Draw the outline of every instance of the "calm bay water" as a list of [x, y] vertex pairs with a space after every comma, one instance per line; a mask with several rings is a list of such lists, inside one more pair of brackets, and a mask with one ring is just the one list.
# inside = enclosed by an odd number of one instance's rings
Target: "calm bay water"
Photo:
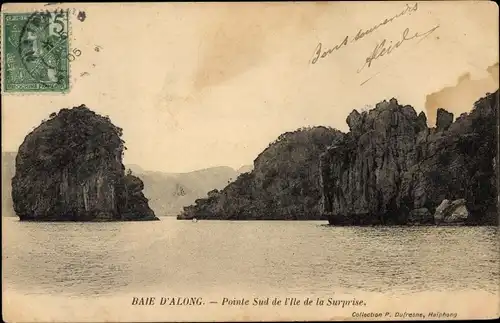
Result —
[[155, 222], [97, 223], [33, 223], [19, 222], [17, 218], [3, 217], [3, 288], [25, 295], [102, 296], [110, 294], [163, 291], [176, 291], [186, 295], [191, 292], [213, 292], [220, 290], [296, 293], [326, 292], [335, 290], [392, 293], [415, 293], [423, 291], [445, 291], [478, 290], [498, 294], [499, 277], [498, 232], [497, 227], [328, 227], [323, 222], [257, 221], [240, 222], [218, 221], [201, 221], [195, 223], [167, 218]]

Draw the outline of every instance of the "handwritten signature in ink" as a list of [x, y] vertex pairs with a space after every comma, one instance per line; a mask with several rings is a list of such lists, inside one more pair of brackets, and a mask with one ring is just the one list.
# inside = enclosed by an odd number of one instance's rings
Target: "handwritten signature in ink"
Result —
[[418, 3], [411, 6], [406, 3], [405, 9], [399, 13], [391, 17], [385, 19], [381, 22], [377, 24], [366, 30], [359, 29], [357, 34], [353, 37], [345, 36], [343, 40], [338, 44], [326, 50], [323, 50], [323, 43], [319, 42], [314, 51], [313, 57], [310, 61], [311, 64], [317, 64], [318, 60], [323, 59], [334, 52], [344, 47], [348, 46], [349, 43], [352, 43], [360, 40], [364, 37], [370, 34], [379, 28], [393, 22], [395, 19], [405, 15], [410, 15], [414, 12], [418, 10]]
[[387, 41], [387, 39], [382, 40], [379, 44], [377, 44], [370, 55], [366, 59], [364, 64], [361, 68], [357, 70], [357, 73], [360, 73], [365, 67], [370, 68], [373, 62], [381, 57], [390, 55], [393, 51], [400, 47], [405, 41], [420, 39], [419, 42], [424, 39], [435, 31], [439, 26], [438, 24], [432, 28], [424, 33], [416, 32], [410, 36], [410, 29], [408, 28], [405, 29], [402, 34], [402, 38], [393, 44], [393, 41]]

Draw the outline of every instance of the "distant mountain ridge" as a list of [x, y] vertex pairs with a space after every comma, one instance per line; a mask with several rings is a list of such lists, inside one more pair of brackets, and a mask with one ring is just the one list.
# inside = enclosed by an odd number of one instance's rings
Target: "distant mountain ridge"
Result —
[[134, 174], [141, 176], [145, 186], [144, 191], [147, 198], [149, 199], [151, 207], [160, 215], [177, 215], [184, 207], [192, 204], [197, 199], [206, 197], [208, 192], [214, 189], [221, 189], [237, 178], [241, 174], [240, 170], [244, 172], [249, 166], [236, 170], [227, 166], [214, 167], [183, 173], [169, 173], [154, 171], [148, 171], [134, 165], [126, 165], [126, 167], [131, 169]]
[[[170, 173], [145, 170], [140, 165], [131, 164], [125, 165], [126, 169], [130, 169], [134, 175], [139, 175], [144, 183], [144, 194], [149, 200], [149, 204], [158, 216], [175, 215], [182, 211], [183, 207], [190, 205], [197, 199], [206, 197], [208, 192], [214, 189], [221, 189], [234, 180], [241, 174], [252, 170], [252, 165], [244, 165], [237, 170], [227, 166], [212, 167], [185, 173]], [[11, 194], [11, 180], [15, 173], [15, 164], [16, 152], [2, 152], [2, 215], [14, 216]]]

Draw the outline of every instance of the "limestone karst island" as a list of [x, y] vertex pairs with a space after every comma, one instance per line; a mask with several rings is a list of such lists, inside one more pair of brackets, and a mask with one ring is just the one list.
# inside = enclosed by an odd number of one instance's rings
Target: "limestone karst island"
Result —
[[498, 225], [497, 204], [497, 139], [498, 91], [476, 101], [470, 113], [463, 113], [454, 120], [453, 114], [438, 108], [436, 127], [428, 128], [426, 115], [422, 112], [418, 116], [413, 107], [400, 105], [395, 99], [381, 102], [372, 110], [360, 113], [354, 109], [346, 119], [351, 131], [345, 133], [326, 127], [306, 128], [283, 134], [255, 159], [253, 171], [241, 175], [221, 191], [212, 189], [206, 198], [197, 199], [193, 205], [185, 207], [177, 219], [280, 220], [328, 220], [331, 225], [456, 225], [460, 224], [481, 225]]
[[[187, 195], [177, 219], [250, 220], [322, 220], [334, 225], [498, 225], [497, 204], [497, 145], [498, 91], [477, 100], [470, 112], [456, 117], [443, 109], [436, 110], [436, 127], [428, 127], [425, 113], [417, 114], [413, 107], [399, 104], [395, 99], [378, 103], [375, 108], [364, 112], [352, 111], [345, 119], [351, 130], [346, 133], [324, 126], [303, 128], [282, 134], [254, 159], [253, 168], [217, 188], [204, 176], [196, 177], [196, 182], [204, 181], [205, 197], [199, 198]], [[113, 221], [158, 220], [143, 192], [144, 181], [125, 170], [122, 159], [125, 148], [121, 129], [112, 124], [109, 118], [98, 115], [83, 105], [54, 113], [27, 136], [20, 147], [15, 160], [15, 174], [12, 180], [12, 202], [14, 210], [21, 220], [44, 221]], [[153, 207], [173, 204], [169, 186], [158, 180]]]
[[159, 220], [148, 205], [148, 201], [142, 192], [144, 187], [142, 180], [131, 174], [126, 174], [122, 159], [125, 145], [121, 138], [122, 129], [113, 125], [109, 119], [93, 112], [83, 105], [70, 109], [64, 109], [50, 115], [50, 119], [43, 122], [29, 134], [19, 148], [15, 163], [15, 175], [12, 179], [12, 199], [14, 210], [21, 220], [42, 221], [120, 221]]

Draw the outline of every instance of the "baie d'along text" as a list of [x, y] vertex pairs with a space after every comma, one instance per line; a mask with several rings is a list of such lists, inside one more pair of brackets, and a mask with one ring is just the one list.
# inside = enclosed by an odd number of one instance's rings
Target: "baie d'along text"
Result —
[[133, 297], [131, 305], [147, 305], [151, 306], [160, 305], [169, 305], [192, 306], [199, 306], [206, 305], [202, 297], [159, 297], [161, 298], [153, 297]]
[[376, 30], [380, 27], [384, 26], [390, 23], [395, 19], [405, 15], [410, 15], [414, 12], [418, 10], [418, 3], [416, 3], [411, 6], [407, 4], [403, 10], [399, 13], [389, 18], [384, 19], [383, 21], [377, 24], [366, 30], [359, 29], [357, 33], [354, 37], [350, 38], [346, 35], [341, 42], [336, 45], [325, 50], [323, 48], [323, 43], [319, 42], [314, 51], [313, 57], [310, 61], [311, 64], [316, 64], [319, 59], [323, 59], [334, 52], [344, 47], [348, 46], [349, 43], [353, 43], [361, 39], [370, 34]]

